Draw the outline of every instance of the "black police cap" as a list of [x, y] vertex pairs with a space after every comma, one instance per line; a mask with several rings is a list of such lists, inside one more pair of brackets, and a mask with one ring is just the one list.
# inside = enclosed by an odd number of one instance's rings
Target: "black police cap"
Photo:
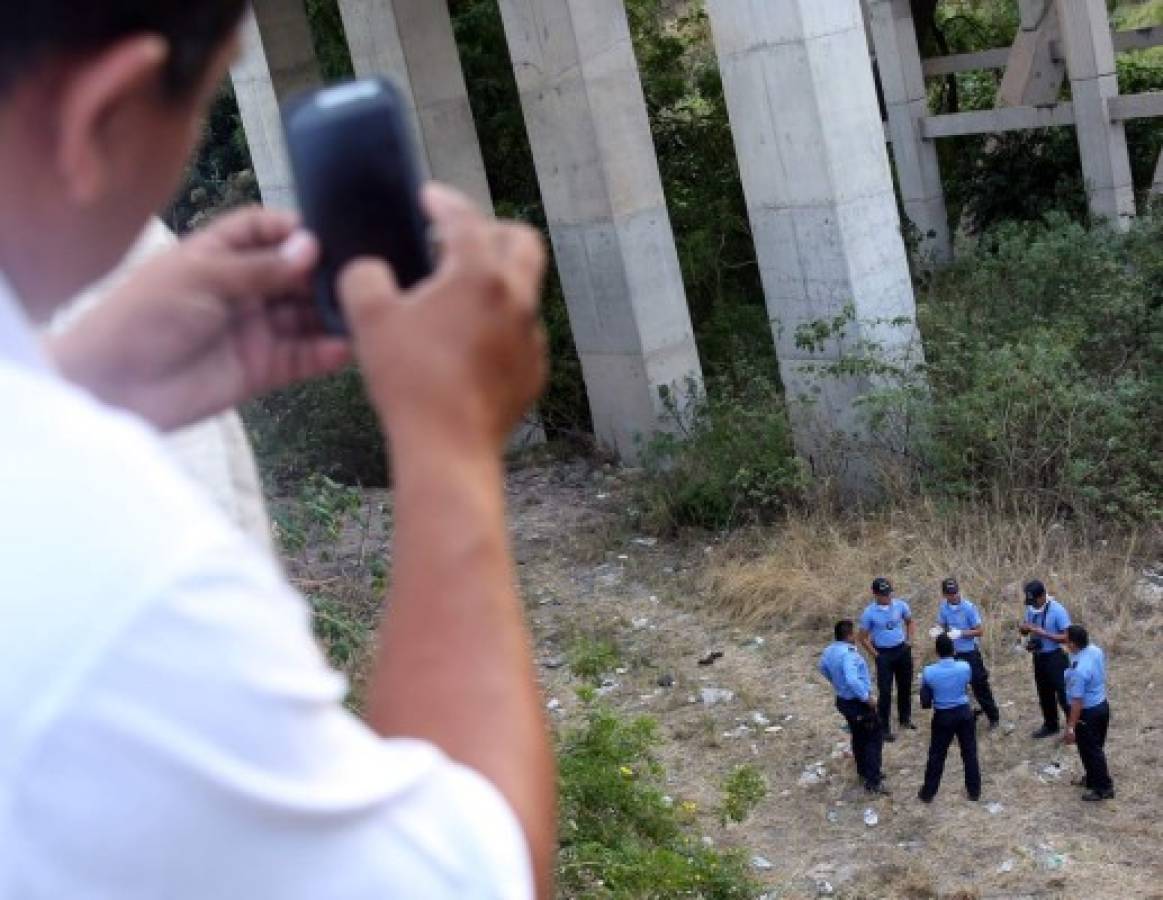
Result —
[[1024, 587], [1024, 593], [1026, 601], [1033, 601], [1044, 595], [1046, 592], [1043, 582], [1035, 579], [1026, 583]]
[[942, 581], [941, 588], [943, 594], [953, 594], [959, 592], [959, 585], [955, 578], [948, 578]]
[[872, 593], [881, 596], [890, 595], [892, 592], [892, 586], [888, 579], [884, 577], [878, 577], [873, 580], [871, 587]]

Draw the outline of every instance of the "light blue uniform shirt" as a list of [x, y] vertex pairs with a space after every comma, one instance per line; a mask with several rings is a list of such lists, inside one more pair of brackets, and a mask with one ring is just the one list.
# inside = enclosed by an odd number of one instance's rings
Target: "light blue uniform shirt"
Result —
[[[949, 629], [955, 628], [963, 631], [980, 626], [982, 621], [977, 609], [973, 603], [963, 596], [958, 604], [952, 604], [946, 600], [941, 603], [938, 614], [938, 624]], [[962, 638], [955, 639], [954, 644], [955, 652], [969, 652], [978, 648], [978, 640], [974, 637]]]
[[819, 670], [832, 684], [839, 699], [869, 700], [871, 682], [867, 665], [864, 659], [853, 644], [841, 641], [835, 641], [824, 650], [819, 663]]
[[1098, 705], [1106, 701], [1105, 678], [1105, 657], [1102, 649], [1092, 644], [1072, 656], [1071, 666], [1065, 674], [1067, 696], [1071, 700], [1082, 699], [1082, 708], [1087, 709]]
[[[1048, 597], [1046, 603], [1040, 611], [1030, 607], [1026, 607], [1025, 622], [1038, 625], [1047, 631], [1056, 634], [1064, 632], [1071, 623], [1070, 617], [1064, 606], [1052, 597]], [[1050, 652], [1060, 649], [1062, 645], [1054, 641], [1038, 636], [1040, 646], [1038, 652], [1043, 653]]]
[[926, 666], [923, 671], [922, 680], [933, 691], [933, 705], [936, 710], [952, 709], [968, 703], [966, 690], [972, 678], [972, 671], [968, 662], [947, 658]]
[[890, 649], [898, 646], [905, 642], [906, 638], [905, 622], [911, 619], [911, 611], [907, 602], [899, 598], [894, 598], [885, 606], [874, 601], [867, 606], [860, 619], [860, 627], [869, 634], [873, 645], [878, 649]]

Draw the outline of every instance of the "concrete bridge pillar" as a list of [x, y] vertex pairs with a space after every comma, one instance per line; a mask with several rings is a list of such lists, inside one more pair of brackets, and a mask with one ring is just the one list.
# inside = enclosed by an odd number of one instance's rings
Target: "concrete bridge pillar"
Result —
[[641, 439], [667, 427], [668, 405], [674, 399], [681, 413], [691, 384], [699, 385], [701, 372], [637, 67], [622, 0], [501, 0], [500, 5], [558, 266], [589, 398], [597, 440], [628, 460], [636, 459]]
[[444, 0], [338, 0], [355, 72], [360, 77], [381, 74], [390, 76], [402, 89], [410, 103], [413, 131], [419, 143], [426, 172], [432, 177], [461, 189], [485, 209], [492, 209], [492, 200], [448, 9]]
[[1124, 125], [1111, 119], [1109, 100], [1119, 94], [1113, 44], [1105, 0], [1056, 0], [1075, 117], [1075, 125], [1091, 215], [1097, 220], [1104, 220], [1119, 231], [1129, 228], [1136, 212], [1132, 177]]
[[857, 494], [867, 489], [872, 471], [870, 422], [862, 400], [885, 379], [885, 367], [907, 371], [920, 357], [913, 292], [877, 101], [859, 0], [709, 0], [708, 4], [766, 297], [798, 452], [819, 472], [835, 477], [842, 488]]
[[243, 23], [241, 52], [231, 71], [231, 77], [256, 177], [264, 203], [271, 207], [292, 208], [296, 205], [289, 161], [287, 157], [278, 102], [291, 93], [315, 86], [321, 82], [305, 9], [301, 0], [255, 0]]

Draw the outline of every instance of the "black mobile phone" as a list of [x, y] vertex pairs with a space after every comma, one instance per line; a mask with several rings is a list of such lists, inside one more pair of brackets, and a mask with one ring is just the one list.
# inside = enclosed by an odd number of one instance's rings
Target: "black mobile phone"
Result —
[[343, 266], [356, 257], [379, 257], [390, 263], [402, 288], [408, 288], [432, 273], [433, 263], [428, 237], [428, 225], [419, 204], [421, 179], [415, 146], [408, 125], [402, 93], [384, 78], [368, 78], [333, 85], [297, 96], [283, 106], [283, 121], [303, 224], [321, 241], [322, 261], [316, 276], [316, 300], [326, 330], [341, 334], [347, 331], [336, 293], [336, 280]]

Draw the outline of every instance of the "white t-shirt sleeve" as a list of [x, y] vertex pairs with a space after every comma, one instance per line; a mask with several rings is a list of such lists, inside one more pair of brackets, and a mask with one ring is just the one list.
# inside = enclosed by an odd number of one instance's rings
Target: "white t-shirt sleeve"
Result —
[[273, 566], [247, 547], [227, 540], [189, 553], [157, 589], [163, 597], [123, 631], [23, 759], [10, 806], [13, 821], [21, 823], [0, 897], [201, 900], [442, 898], [528, 898], [534, 894], [527, 845], [513, 812], [491, 783], [422, 741], [381, 739], [341, 706], [346, 682], [327, 667], [311, 637], [306, 607]]

